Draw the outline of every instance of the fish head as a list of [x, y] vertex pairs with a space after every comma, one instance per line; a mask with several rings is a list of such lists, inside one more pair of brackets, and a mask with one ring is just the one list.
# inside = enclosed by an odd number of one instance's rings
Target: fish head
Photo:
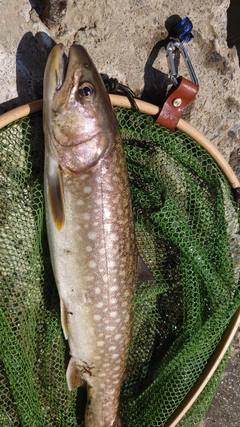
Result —
[[109, 153], [114, 142], [118, 128], [109, 97], [103, 82], [96, 68], [87, 52], [83, 46], [74, 44], [70, 48], [68, 60], [64, 53], [64, 46], [60, 43], [52, 49], [46, 65], [44, 77], [44, 103], [43, 107], [45, 140], [47, 139], [50, 152], [59, 162], [60, 167], [75, 173], [80, 172], [96, 164], [101, 158]]

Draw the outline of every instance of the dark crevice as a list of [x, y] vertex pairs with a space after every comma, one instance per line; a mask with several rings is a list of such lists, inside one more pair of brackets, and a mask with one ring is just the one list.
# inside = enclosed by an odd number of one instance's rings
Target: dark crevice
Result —
[[240, 27], [239, 23], [240, 19], [240, 1], [238, 0], [231, 0], [230, 5], [227, 11], [227, 43], [229, 48], [236, 47], [237, 52], [239, 60], [239, 65], [240, 63]]

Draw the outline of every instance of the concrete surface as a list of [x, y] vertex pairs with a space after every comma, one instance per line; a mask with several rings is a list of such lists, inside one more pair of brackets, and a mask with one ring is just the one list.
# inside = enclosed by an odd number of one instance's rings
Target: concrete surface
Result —
[[[187, 48], [199, 80], [200, 88], [198, 96], [187, 110], [184, 118], [203, 133], [215, 144], [230, 163], [236, 173], [240, 178], [240, 74], [236, 47], [229, 49], [227, 42], [227, 10], [230, 0], [215, 0], [211, 3], [207, 0], [181, 0], [156, 1], [150, 0], [123, 0], [118, 2], [111, 0], [74, 1], [69, 0], [67, 13], [59, 26], [50, 30], [43, 24], [39, 18], [43, 2], [36, 0], [0, 0], [0, 22], [1, 34], [0, 57], [0, 114], [16, 106], [41, 97], [43, 72], [47, 56], [53, 45], [60, 42], [64, 43], [67, 48], [75, 41], [84, 45], [88, 50], [100, 72], [104, 72], [130, 87], [145, 100], [161, 105], [165, 95], [168, 82], [168, 71], [164, 47], [166, 43], [167, 32], [166, 28], [177, 15], [183, 18], [188, 15], [194, 24], [194, 38]], [[201, 426], [208, 427], [240, 427], [240, 411], [240, 331], [234, 342], [226, 372], [219, 387], [215, 398]], [[179, 72], [185, 75], [185, 68], [180, 61]]]

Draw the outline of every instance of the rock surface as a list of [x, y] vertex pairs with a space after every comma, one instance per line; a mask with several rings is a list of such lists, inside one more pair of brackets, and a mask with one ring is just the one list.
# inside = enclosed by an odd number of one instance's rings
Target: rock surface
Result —
[[[17, 106], [42, 97], [42, 82], [45, 63], [49, 52], [54, 44], [61, 42], [68, 48], [73, 42], [83, 44], [89, 52], [99, 70], [127, 85], [139, 96], [160, 106], [164, 100], [168, 82], [168, 69], [164, 47], [168, 33], [166, 27], [169, 22], [169, 18], [176, 14], [183, 18], [188, 15], [194, 25], [193, 30], [194, 38], [187, 48], [190, 57], [199, 81], [200, 89], [198, 95], [186, 112], [184, 118], [212, 141], [240, 177], [240, 73], [236, 48], [229, 49], [227, 45], [227, 10], [230, 0], [216, 0], [212, 3], [207, 0], [160, 1], [146, 0], [124, 0], [117, 2], [111, 0], [87, 1], [68, 1], [67, 13], [59, 26], [50, 30], [40, 21], [41, 2], [37, 0], [0, 0], [1, 12], [0, 17], [1, 33], [0, 60], [1, 64], [0, 73], [1, 92], [0, 97], [0, 114]], [[235, 340], [227, 370], [211, 407], [201, 427], [239, 426], [240, 395], [238, 391], [240, 387], [240, 352], [238, 335]], [[180, 61], [179, 73], [185, 75], [185, 67]]]

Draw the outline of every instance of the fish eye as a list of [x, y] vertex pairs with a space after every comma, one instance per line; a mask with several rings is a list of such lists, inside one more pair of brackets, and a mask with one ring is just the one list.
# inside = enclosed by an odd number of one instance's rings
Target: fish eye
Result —
[[85, 98], [92, 98], [92, 97], [94, 93], [94, 88], [91, 84], [87, 82], [88, 83], [84, 83], [79, 86], [78, 92], [80, 96], [80, 97]]

